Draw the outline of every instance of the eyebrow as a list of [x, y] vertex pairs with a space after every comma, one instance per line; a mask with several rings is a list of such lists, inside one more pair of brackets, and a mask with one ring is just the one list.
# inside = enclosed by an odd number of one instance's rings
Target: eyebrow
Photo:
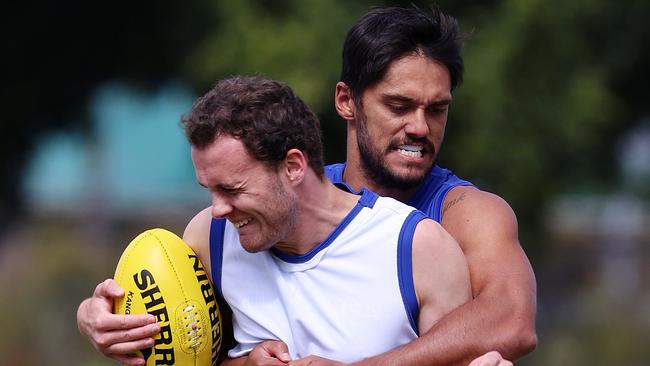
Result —
[[[233, 184], [218, 184], [213, 187], [222, 190], [234, 190], [242, 188], [243, 184], [241, 183], [237, 183]], [[197, 182], [200, 186], [209, 190], [211, 188], [202, 183], [197, 181]]]
[[[381, 98], [385, 101], [391, 102], [412, 103], [416, 101], [412, 98], [401, 95], [391, 94], [382, 94]], [[429, 106], [442, 106], [451, 104], [452, 100], [451, 98], [444, 98], [446, 99], [437, 100], [429, 104]]]

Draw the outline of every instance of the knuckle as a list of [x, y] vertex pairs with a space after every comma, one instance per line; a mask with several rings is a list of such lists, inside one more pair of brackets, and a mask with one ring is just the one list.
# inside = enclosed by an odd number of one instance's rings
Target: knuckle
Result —
[[125, 316], [123, 316], [119, 318], [119, 324], [120, 328], [125, 329], [123, 328], [128, 328], [128, 318]]
[[108, 344], [108, 339], [105, 335], [99, 334], [94, 337], [95, 344], [100, 348], [98, 349], [103, 350], [107, 348]]
[[90, 320], [91, 327], [96, 330], [101, 330], [105, 328], [106, 326], [105, 321], [101, 318], [97, 318], [97, 317]]

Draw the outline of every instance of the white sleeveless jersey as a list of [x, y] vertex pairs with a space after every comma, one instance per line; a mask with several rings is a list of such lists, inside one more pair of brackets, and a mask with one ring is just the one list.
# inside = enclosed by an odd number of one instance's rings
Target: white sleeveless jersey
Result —
[[212, 271], [216, 287], [233, 311], [234, 335], [238, 345], [228, 353], [231, 358], [246, 355], [261, 341], [272, 339], [287, 343], [292, 358], [301, 358], [312, 354], [345, 362], [352, 362], [384, 352], [406, 343], [417, 337], [417, 323], [418, 305], [414, 289], [411, 265], [412, 259], [411, 245], [415, 225], [426, 216], [420, 212], [393, 199], [381, 197], [365, 190], [357, 204], [325, 241], [303, 256], [288, 255], [273, 249], [257, 253], [248, 253], [241, 246], [237, 232], [232, 224], [224, 220], [213, 220], [211, 231], [211, 251]]

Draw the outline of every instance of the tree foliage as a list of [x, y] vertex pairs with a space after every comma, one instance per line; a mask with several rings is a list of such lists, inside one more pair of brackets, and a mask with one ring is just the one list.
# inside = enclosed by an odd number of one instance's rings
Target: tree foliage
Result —
[[[650, 2], [633, 0], [620, 4], [604, 0], [554, 1], [529, 0], [441, 1], [441, 7], [460, 19], [461, 26], [468, 34], [466, 45], [466, 76], [464, 85], [455, 93], [442, 160], [445, 165], [510, 200], [524, 222], [534, 222], [541, 207], [554, 193], [579, 189], [606, 191], [617, 185], [614, 140], [648, 113], [646, 92], [649, 33], [644, 23], [650, 13]], [[3, 34], [8, 41], [9, 62], [3, 69], [7, 75], [2, 94], [5, 116], [2, 126], [0, 171], [5, 178], [0, 184], [0, 222], [18, 207], [21, 171], [39, 134], [50, 129], [86, 125], [85, 100], [99, 83], [116, 78], [144, 88], [172, 79], [184, 80], [200, 94], [218, 78], [237, 73], [259, 73], [288, 82], [317, 112], [323, 121], [327, 160], [344, 159], [344, 125], [333, 109], [333, 92], [340, 68], [340, 55], [343, 38], [353, 22], [375, 2], [270, 0], [163, 2], [152, 4], [126, 2], [101, 6], [76, 0], [53, 3], [19, 3], [4, 13]], [[430, 5], [421, 0], [415, 4], [423, 9]]]
[[545, 204], [555, 193], [580, 191], [603, 192], [615, 189], [619, 183], [615, 159], [617, 138], [650, 112], [645, 101], [648, 95], [642, 80], [647, 78], [646, 64], [650, 59], [647, 46], [650, 32], [641, 26], [643, 15], [650, 15], [650, 4], [641, 1], [627, 2], [625, 6], [602, 0], [590, 1], [554, 2], [532, 0], [528, 1], [503, 1], [494, 7], [465, 14], [463, 18], [466, 30], [472, 30], [466, 48], [466, 83], [457, 93], [450, 120], [447, 144], [443, 150], [445, 161], [462, 175], [469, 176], [489, 189], [494, 190], [511, 201], [526, 227], [536, 222]]
[[[647, 86], [650, 57], [650, 2], [644, 0], [609, 1], [605, 0], [439, 0], [441, 8], [456, 16], [467, 34], [465, 83], [455, 92], [440, 163], [487, 190], [494, 191], [508, 200], [516, 210], [523, 233], [522, 242], [534, 262], [551, 244], [544, 242], [544, 233], [535, 226], [545, 205], [559, 192], [610, 192], [621, 188], [616, 158], [618, 138], [650, 115]], [[315, 109], [322, 121], [328, 162], [345, 159], [345, 125], [333, 109], [334, 86], [338, 79], [342, 41], [348, 29], [371, 5], [380, 5], [381, 1], [313, 0], [169, 1], [100, 3], [76, 0], [12, 2], [2, 5], [0, 28], [3, 37], [2, 120], [0, 131], [0, 234], [5, 224], [19, 213], [21, 175], [40, 136], [47, 132], [74, 128], [93, 133], [87, 110], [89, 98], [102, 83], [115, 80], [141, 89], [155, 88], [172, 80], [187, 83], [199, 96], [219, 78], [235, 73], [261, 73], [287, 82]], [[74, 308], [99, 277], [111, 274], [118, 238], [126, 237], [127, 222], [117, 223], [110, 230], [93, 227], [105, 225], [89, 217], [85, 222], [47, 225], [34, 221], [24, 223], [12, 248], [5, 247], [1, 288], [11, 295], [0, 298], [0, 308], [15, 313], [0, 325], [7, 335], [0, 347], [10, 364], [108, 364], [74, 330]], [[578, 293], [577, 300], [555, 311], [566, 315], [540, 330], [545, 340], [528, 364], [642, 364], [648, 355], [641, 342], [648, 339], [647, 325], [632, 318], [636, 305], [611, 309], [603, 300]], [[589, 306], [610, 316], [590, 326]], [[74, 234], [77, 224], [87, 231], [84, 235]], [[563, 262], [583, 260], [583, 252]], [[428, 8], [429, 2], [414, 1], [421, 8]], [[16, 283], [36, 283], [16, 290]], [[390, 2], [410, 6], [413, 0]], [[542, 305], [539, 313], [550, 312]]]

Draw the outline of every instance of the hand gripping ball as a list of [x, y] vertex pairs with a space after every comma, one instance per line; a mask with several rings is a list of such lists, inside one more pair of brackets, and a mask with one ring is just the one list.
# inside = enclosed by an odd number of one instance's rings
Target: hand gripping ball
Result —
[[124, 314], [133, 314], [148, 313], [155, 316], [161, 328], [160, 333], [155, 336], [155, 343], [153, 347], [139, 351], [146, 361], [146, 366], [161, 365], [216, 365], [221, 345], [222, 326], [221, 317], [212, 284], [202, 264], [190, 247], [174, 234], [164, 229], [153, 229], [144, 232], [136, 237], [127, 247], [120, 258], [115, 274], [115, 280], [125, 291], [125, 296], [115, 302], [115, 313]]

